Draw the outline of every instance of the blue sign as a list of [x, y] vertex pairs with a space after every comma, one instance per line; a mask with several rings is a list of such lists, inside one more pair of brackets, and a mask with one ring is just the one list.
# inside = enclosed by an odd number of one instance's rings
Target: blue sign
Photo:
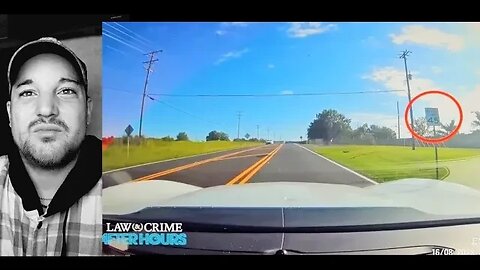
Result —
[[426, 121], [428, 126], [437, 126], [441, 125], [440, 121], [438, 108], [425, 108], [425, 115]]
[[130, 136], [134, 129], [133, 128], [130, 124], [126, 127], [125, 131], [128, 137], [129, 136]]

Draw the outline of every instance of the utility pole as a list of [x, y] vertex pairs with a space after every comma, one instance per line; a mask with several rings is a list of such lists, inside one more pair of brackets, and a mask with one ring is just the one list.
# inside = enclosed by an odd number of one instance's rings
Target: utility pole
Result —
[[243, 112], [239, 111], [237, 112], [238, 120], [237, 135], [237, 139], [241, 138], [240, 137], [240, 120], [242, 115], [241, 113]]
[[267, 140], [269, 140], [270, 139], [269, 134], [269, 128], [267, 128]]
[[257, 125], [257, 139], [259, 139], [259, 125]]
[[[406, 78], [408, 92], [408, 96], [409, 104], [411, 101], [411, 95], [409, 83], [409, 75], [407, 67], [407, 57], [411, 52], [405, 49], [399, 57], [404, 59], [404, 62]], [[410, 119], [412, 127], [414, 126], [413, 113], [413, 106], [411, 106], [410, 109]], [[415, 140], [413, 134], [412, 135], [412, 150], [415, 150]]]
[[158, 51], [154, 51], [144, 54], [145, 55], [150, 56], [149, 61], [142, 62], [145, 64], [148, 64], [146, 77], [144, 87], [142, 99], [141, 111], [140, 120], [139, 135], [139, 139], [141, 139], [142, 131], [142, 125], [143, 115], [144, 103], [148, 81], [149, 75], [152, 71], [152, 65], [153, 63], [158, 61], [158, 59], [153, 59], [156, 53], [162, 52], [164, 50], [156, 50]]
[[400, 114], [399, 107], [399, 103], [397, 100], [397, 123], [398, 139], [400, 139], [401, 138], [400, 133]]

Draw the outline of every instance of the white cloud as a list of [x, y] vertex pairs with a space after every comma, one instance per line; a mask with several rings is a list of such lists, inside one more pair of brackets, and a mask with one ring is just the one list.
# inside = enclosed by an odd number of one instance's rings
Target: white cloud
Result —
[[223, 30], [222, 30], [219, 30], [215, 31], [215, 34], [221, 36], [226, 34], [228, 32]]
[[215, 62], [215, 65], [218, 65], [222, 63], [231, 59], [238, 58], [239, 58], [244, 54], [248, 52], [250, 50], [247, 48], [244, 49], [239, 51], [231, 51], [224, 54]]
[[275, 67], [275, 65], [273, 64], [268, 64], [267, 68], [268, 67], [270, 69], [276, 68]]
[[291, 22], [291, 27], [287, 30], [287, 34], [291, 37], [296, 38], [302, 38], [323, 33], [336, 28], [336, 24], [328, 24], [317, 22], [293, 22], [292, 24]]
[[476, 23], [472, 23], [468, 24], [467, 32], [467, 36], [470, 37], [475, 37], [477, 41], [479, 40], [480, 30], [480, 23], [478, 22], [474, 22]]
[[284, 95], [292, 95], [293, 93], [293, 91], [289, 90], [288, 90], [281, 91], [281, 94]]
[[437, 29], [431, 28], [426, 27], [418, 25], [410, 25], [402, 28], [402, 32], [399, 34], [390, 34], [391, 39], [393, 43], [398, 44], [406, 44], [410, 43], [423, 45], [431, 47], [443, 48], [454, 52], [462, 50], [465, 44], [464, 38], [458, 35], [448, 33]]
[[480, 76], [480, 69], [476, 71], [476, 75]]
[[434, 74], [438, 74], [443, 73], [443, 69], [440, 67], [436, 66], [432, 66], [431, 69]]
[[480, 33], [480, 22], [470, 22], [472, 23], [468, 23], [468, 26], [473, 30], [479, 31]]
[[[407, 87], [406, 82], [405, 71], [401, 69], [395, 69], [397, 68], [386, 66], [388, 67], [377, 68], [370, 74], [362, 77], [365, 79], [368, 79], [380, 84], [388, 90], [406, 90], [402, 92], [393, 92], [396, 94], [402, 96], [407, 96]], [[421, 92], [428, 90], [434, 89], [435, 85], [433, 81], [429, 79], [418, 76], [416, 72], [412, 72], [412, 80], [408, 81], [410, 82], [411, 95], [413, 96]]]
[[[427, 95], [418, 99], [414, 104], [414, 118], [424, 116], [424, 107], [435, 107], [439, 108], [441, 120], [444, 123], [454, 120], [458, 123], [459, 119], [459, 114], [457, 106], [448, 97], [441, 95]], [[370, 74], [362, 78], [368, 79], [380, 84], [388, 90], [406, 89], [405, 74], [403, 70], [390, 67], [384, 67], [375, 70]], [[463, 110], [464, 120], [460, 132], [469, 132], [472, 130], [471, 123], [474, 119], [474, 115], [470, 112], [480, 110], [480, 106], [478, 102], [480, 99], [480, 84], [473, 88], [473, 90], [467, 91], [462, 96], [454, 93], [449, 93], [458, 100]], [[412, 99], [420, 93], [429, 90], [441, 90], [445, 89], [430, 79], [414, 75], [410, 82]], [[403, 114], [405, 110], [407, 93], [406, 92], [393, 92], [403, 97], [399, 100], [403, 105], [401, 112], [402, 130], [407, 128], [403, 122]], [[372, 119], [382, 120], [380, 115], [375, 115]], [[382, 121], [389, 125], [393, 124], [387, 119]], [[353, 117], [351, 121], [361, 121], [354, 119]], [[370, 124], [371, 121], [364, 121]], [[367, 117], [363, 117], [362, 119], [367, 119]]]

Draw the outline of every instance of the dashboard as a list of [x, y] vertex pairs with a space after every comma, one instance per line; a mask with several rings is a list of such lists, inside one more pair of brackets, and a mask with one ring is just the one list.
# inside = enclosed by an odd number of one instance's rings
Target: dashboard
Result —
[[186, 245], [182, 246], [170, 245], [129, 245], [127, 249], [120, 250], [112, 246], [104, 245], [104, 255], [181, 254], [185, 255], [204, 254], [246, 254], [270, 255], [325, 254], [370, 254], [374, 255], [387, 254], [412, 255], [417, 254], [447, 255], [454, 254], [480, 254], [480, 218], [451, 217], [439, 220], [438, 216], [429, 215], [410, 208], [392, 207], [344, 208], [207, 208], [203, 207], [179, 208], [166, 207], [166, 208], [153, 207], [127, 215], [104, 215], [104, 224], [111, 226], [120, 222], [181, 222], [183, 231], [188, 237]]

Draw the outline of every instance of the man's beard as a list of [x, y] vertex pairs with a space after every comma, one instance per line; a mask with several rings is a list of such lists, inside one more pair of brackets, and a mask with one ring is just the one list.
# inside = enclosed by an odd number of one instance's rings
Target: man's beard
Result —
[[[19, 150], [23, 157], [33, 166], [48, 170], [53, 170], [65, 167], [67, 165], [75, 159], [79, 153], [82, 140], [78, 140], [68, 141], [65, 144], [57, 146], [56, 149], [45, 149], [51, 146], [42, 145], [36, 148], [28, 138], [21, 146], [19, 146]], [[40, 144], [47, 144], [51, 143], [44, 139]], [[40, 148], [45, 148], [43, 149], [38, 149]]]

